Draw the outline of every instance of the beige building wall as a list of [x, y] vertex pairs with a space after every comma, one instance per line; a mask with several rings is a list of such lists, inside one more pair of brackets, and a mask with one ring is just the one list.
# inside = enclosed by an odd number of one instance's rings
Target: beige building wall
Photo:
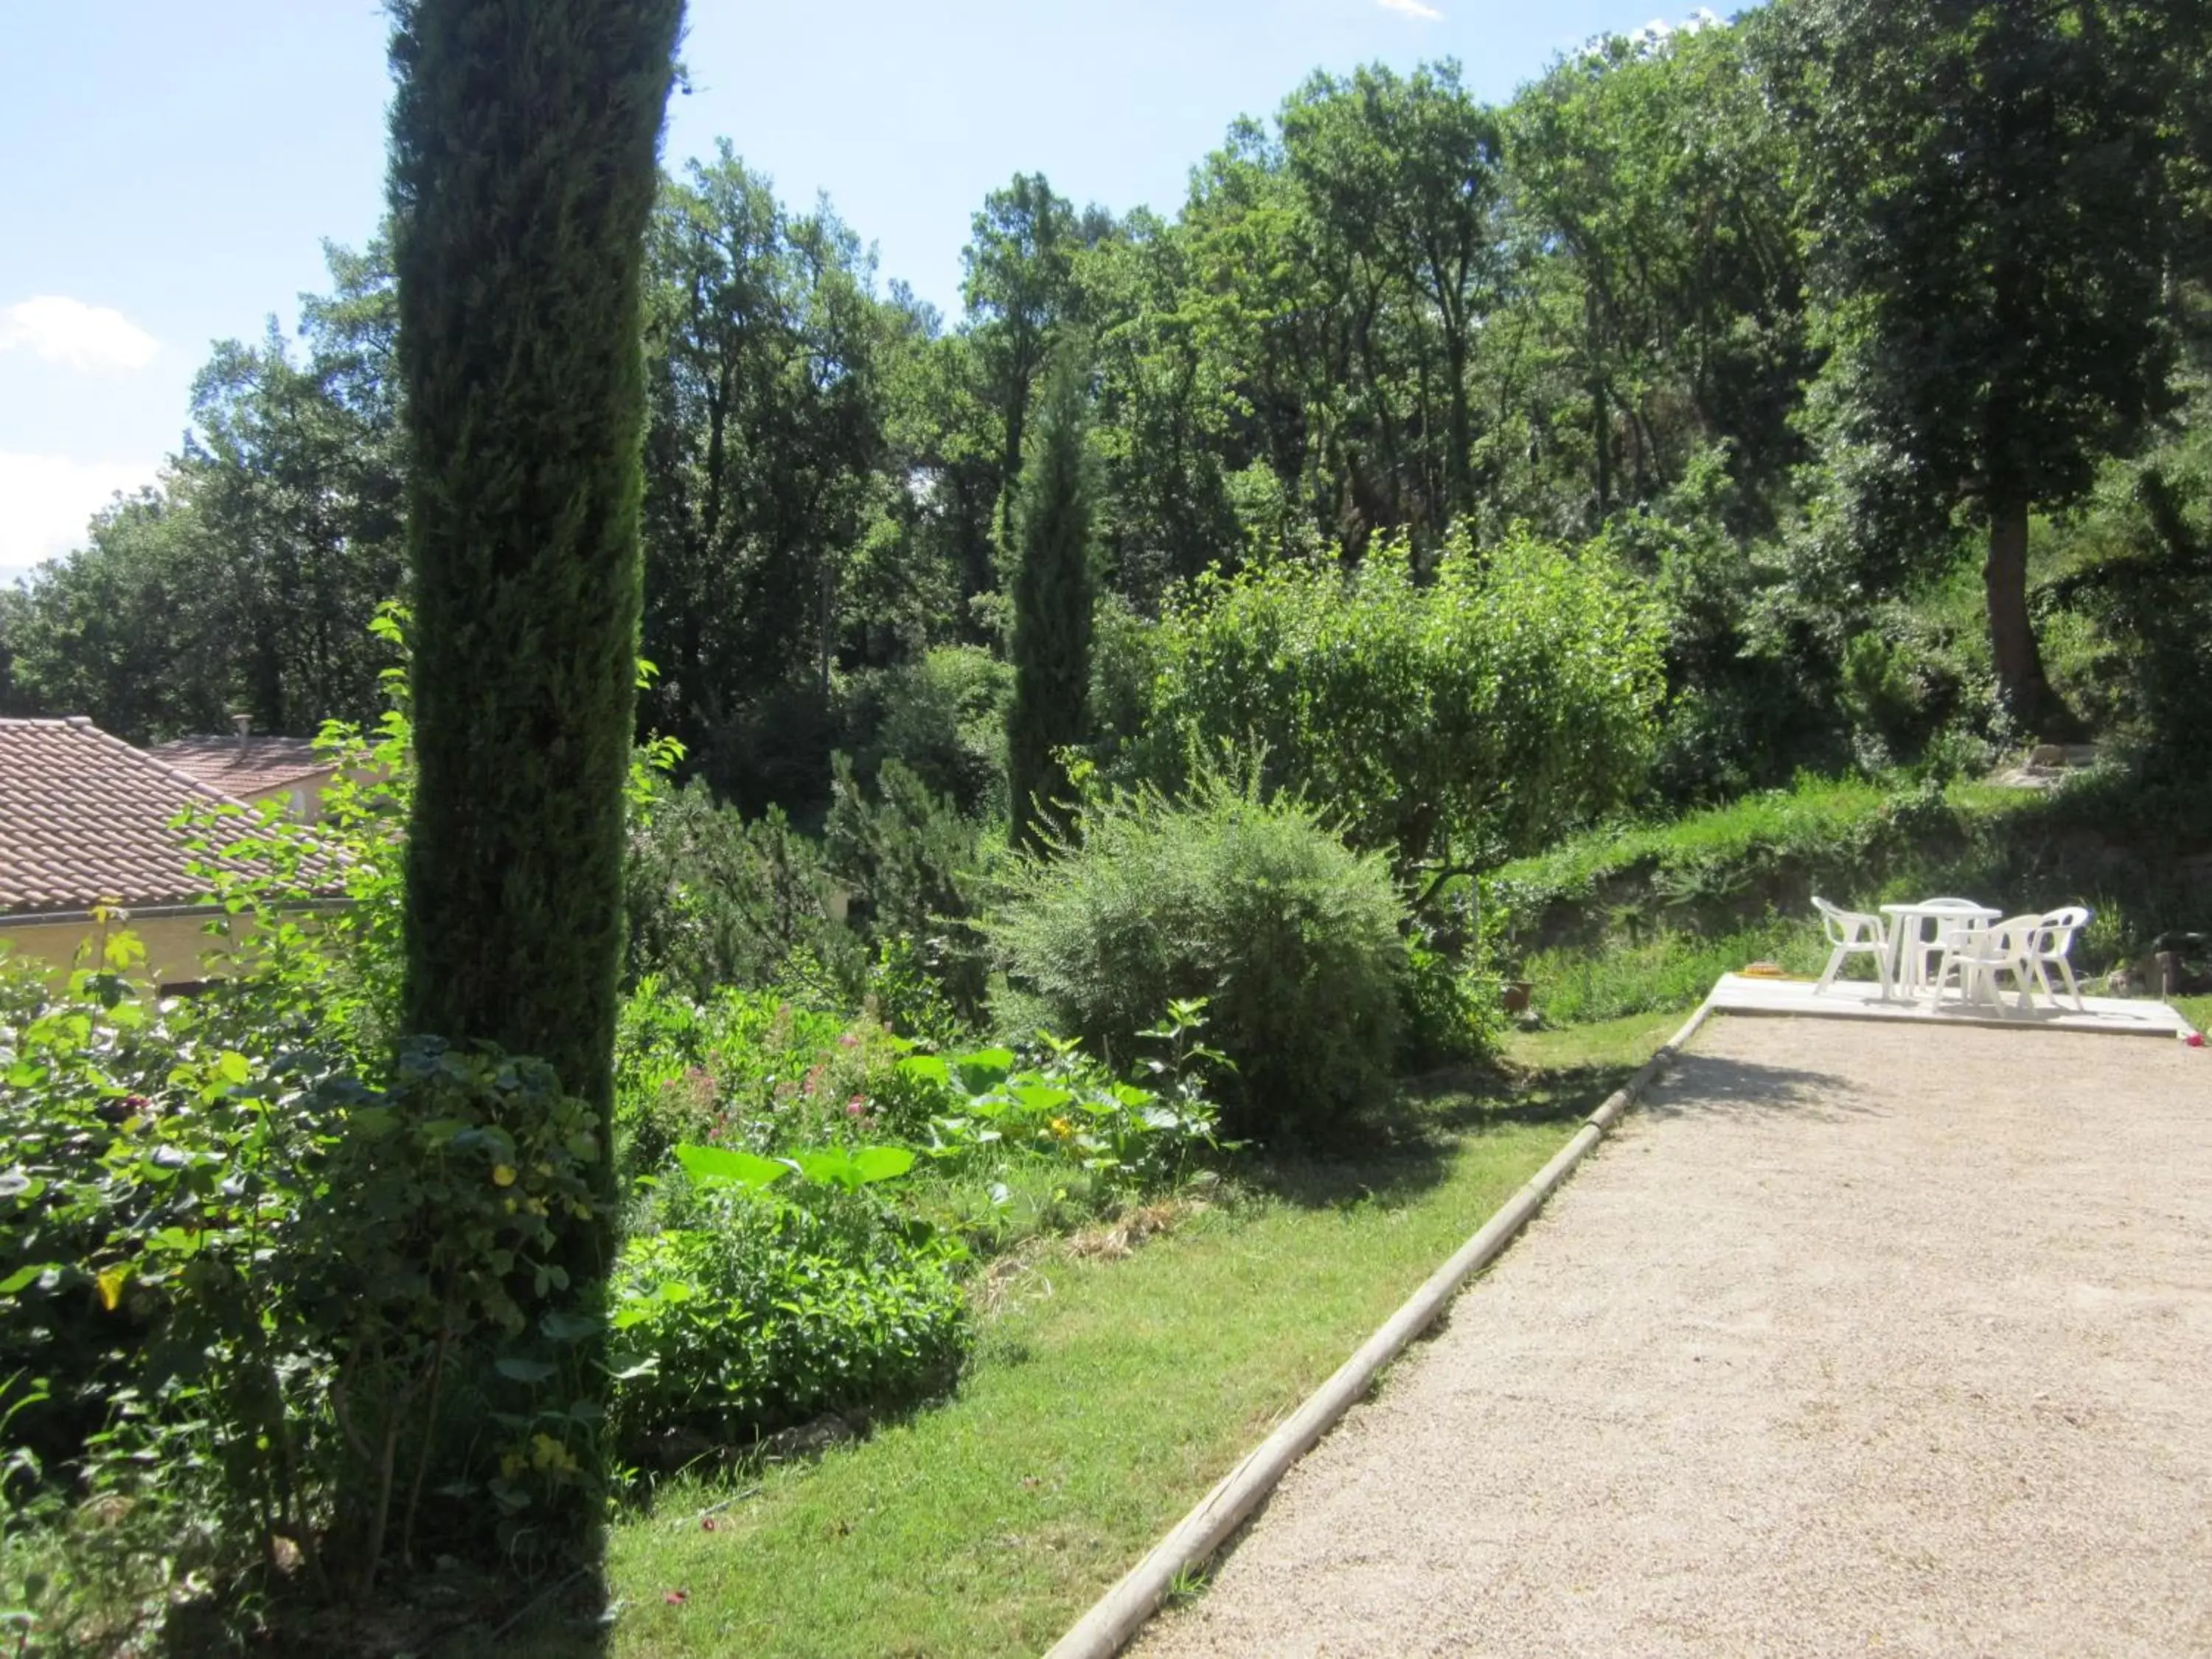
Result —
[[76, 967], [93, 965], [97, 954], [90, 946], [97, 931], [132, 933], [145, 948], [145, 961], [126, 970], [131, 978], [149, 977], [157, 985], [200, 981], [220, 975], [216, 957], [228, 942], [204, 932], [205, 924], [221, 912], [204, 908], [186, 913], [136, 917], [96, 924], [82, 917], [32, 921], [0, 920], [0, 952], [43, 963], [58, 985]]

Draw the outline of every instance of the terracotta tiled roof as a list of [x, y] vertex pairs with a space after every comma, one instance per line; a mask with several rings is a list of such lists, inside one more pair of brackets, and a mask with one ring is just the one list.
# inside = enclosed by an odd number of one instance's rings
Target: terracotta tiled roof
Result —
[[234, 736], [188, 736], [155, 746], [149, 752], [155, 757], [228, 795], [246, 798], [289, 784], [301, 778], [332, 769], [333, 763], [327, 756], [318, 753], [312, 739], [276, 736], [249, 737], [242, 740]]
[[0, 915], [81, 911], [105, 899], [128, 906], [191, 902], [205, 896], [205, 884], [188, 873], [185, 836], [169, 824], [188, 805], [222, 805], [231, 798], [79, 718], [59, 720], [0, 720]]

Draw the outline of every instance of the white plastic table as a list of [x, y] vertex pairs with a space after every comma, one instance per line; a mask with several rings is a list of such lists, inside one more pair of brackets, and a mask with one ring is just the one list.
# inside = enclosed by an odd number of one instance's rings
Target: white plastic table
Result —
[[2003, 912], [1994, 908], [1970, 903], [1923, 902], [1911, 904], [1883, 904], [1879, 908], [1890, 921], [1890, 961], [1892, 983], [1897, 995], [1909, 998], [1924, 989], [1925, 947], [1941, 941], [1941, 932], [1930, 935], [1928, 923], [1964, 925], [1977, 932], [2002, 918]]

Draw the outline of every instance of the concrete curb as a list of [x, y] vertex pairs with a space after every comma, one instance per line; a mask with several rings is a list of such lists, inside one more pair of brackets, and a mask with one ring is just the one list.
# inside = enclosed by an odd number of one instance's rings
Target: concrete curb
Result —
[[1177, 1578], [1210, 1559], [1296, 1463], [1370, 1388], [1377, 1375], [1435, 1321], [1468, 1279], [1496, 1258], [1550, 1195], [1690, 1040], [1714, 1009], [1708, 1000], [1632, 1079], [1591, 1114], [1572, 1139], [1444, 1263], [1346, 1363], [1225, 1477], [1050, 1649], [1045, 1659], [1112, 1659], [1162, 1604]]

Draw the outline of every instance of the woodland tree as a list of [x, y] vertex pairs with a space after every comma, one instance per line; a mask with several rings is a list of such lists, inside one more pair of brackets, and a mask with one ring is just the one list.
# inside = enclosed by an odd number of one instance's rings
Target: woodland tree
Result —
[[1809, 167], [1814, 277], [1823, 307], [1837, 435], [1896, 450], [1895, 488], [1924, 513], [1966, 506], [1985, 529], [1984, 580], [1989, 629], [2002, 698], [2029, 730], [2056, 736], [2074, 725], [2048, 686], [2027, 604], [2028, 516], [2080, 501], [2104, 458], [2129, 452], [2169, 404], [2172, 339], [2165, 326], [2170, 131], [2159, 95], [2160, 7], [2124, 0], [2073, 0], [2033, 8], [1977, 0], [1808, 0], [1790, 10], [1777, 62]]

